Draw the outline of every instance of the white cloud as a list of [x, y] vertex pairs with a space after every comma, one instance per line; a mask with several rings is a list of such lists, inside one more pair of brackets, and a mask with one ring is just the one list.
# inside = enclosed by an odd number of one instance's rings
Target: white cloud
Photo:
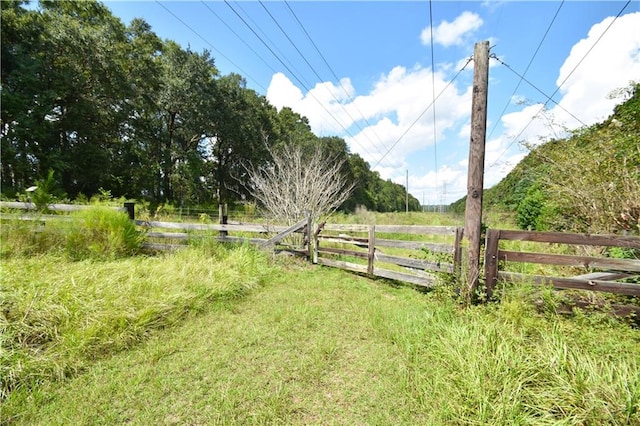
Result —
[[[418, 67], [411, 69], [398, 66], [380, 77], [369, 93], [355, 97], [350, 82], [343, 84], [350, 92], [349, 96], [336, 96], [341, 102], [336, 101], [330, 92], [345, 91], [330, 82], [319, 83], [305, 95], [298, 90], [293, 90], [294, 85], [282, 74], [275, 74], [267, 92], [267, 97], [272, 104], [279, 108], [286, 105], [308, 118], [312, 129], [317, 134], [327, 133], [343, 135], [352, 151], [358, 153], [373, 166], [388, 152], [380, 166], [397, 168], [406, 163], [405, 157], [433, 143], [433, 118], [427, 109], [433, 98], [431, 69]], [[454, 85], [447, 86], [447, 76], [437, 71], [434, 77], [436, 96], [444, 91], [436, 103], [437, 112], [436, 129], [438, 138], [447, 130], [466, 120], [469, 115], [470, 88], [459, 89]]]
[[[437, 27], [433, 28], [433, 41], [445, 47], [464, 44], [474, 32], [482, 26], [483, 22], [479, 15], [468, 11], [464, 11], [451, 22], [446, 21], [442, 21]], [[421, 41], [424, 45], [430, 44], [431, 38], [431, 27], [426, 27], [421, 33], [420, 37]]]
[[[285, 105], [308, 117], [314, 132], [342, 135], [353, 152], [359, 153], [373, 166], [389, 148], [389, 153], [375, 169], [382, 177], [404, 185], [405, 173], [409, 169], [409, 187], [412, 194], [422, 201], [423, 193], [427, 203], [453, 202], [466, 194], [468, 133], [472, 86], [460, 84], [460, 79], [448, 88], [437, 102], [436, 124], [440, 162], [437, 174], [425, 165], [419, 172], [414, 159], [424, 155], [433, 146], [433, 115], [429, 109], [394, 148], [390, 149], [430, 103], [432, 96], [431, 69], [395, 67], [376, 81], [368, 93], [356, 94], [348, 79], [342, 80], [349, 97], [340, 85], [327, 82], [317, 84], [309, 93], [303, 93], [282, 74], [274, 74], [267, 95], [268, 100], [279, 109]], [[608, 18], [593, 26], [586, 37], [575, 44], [558, 72], [557, 85], [567, 79], [559, 91], [559, 104], [588, 125], [600, 121], [611, 113], [619, 99], [607, 99], [610, 92], [640, 78], [640, 12], [620, 17], [573, 73], [568, 76], [613, 18]], [[581, 125], [560, 108], [552, 104], [535, 118], [543, 104], [519, 105], [519, 110], [502, 116], [501, 123], [505, 132], [486, 142], [484, 186], [489, 187], [500, 181], [527, 153], [518, 141], [535, 144], [546, 138], [561, 136], [565, 125], [574, 129]], [[459, 65], [454, 62], [440, 67], [435, 76], [436, 95], [442, 90]], [[312, 96], [321, 101], [343, 126], [349, 129], [352, 137], [348, 136]], [[438, 34], [441, 40], [457, 40], [451, 30], [447, 39], [444, 31]], [[366, 127], [361, 112], [371, 125]], [[458, 31], [458, 37], [464, 37], [465, 31]], [[467, 25], [467, 32], [475, 27]], [[341, 101], [336, 102], [332, 93]]]
[[560, 88], [561, 98], [557, 105], [550, 103], [545, 111], [539, 114], [543, 106], [539, 104], [526, 106], [519, 111], [503, 116], [502, 121], [506, 134], [514, 138], [521, 132], [517, 140], [524, 140], [534, 145], [544, 139], [564, 136], [564, 128], [575, 129], [584, 124], [591, 125], [604, 119], [612, 113], [614, 107], [621, 99], [609, 99], [608, 94], [616, 89], [627, 86], [630, 81], [640, 79], [640, 11], [620, 17], [587, 55], [587, 53], [609, 25], [614, 18], [607, 18], [592, 27], [586, 37], [575, 44], [560, 69], [556, 83]]
[[[588, 54], [589, 50], [612, 22], [614, 18], [610, 17], [593, 26], [586, 37], [573, 46], [569, 56], [561, 67], [557, 82], [563, 95], [560, 104], [588, 125], [606, 118], [619, 100], [607, 99], [607, 95], [613, 90], [627, 85], [632, 80], [640, 80], [640, 11], [619, 17]], [[572, 126], [578, 125], [567, 113], [555, 106], [554, 111]]]

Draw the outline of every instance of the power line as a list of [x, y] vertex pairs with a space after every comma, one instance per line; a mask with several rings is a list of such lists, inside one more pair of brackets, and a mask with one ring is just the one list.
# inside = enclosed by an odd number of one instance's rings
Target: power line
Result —
[[372, 131], [374, 135], [378, 140], [383, 149], [387, 148], [373, 126], [369, 122], [357, 105], [347, 89], [344, 87], [343, 83], [320, 50], [302, 23], [289, 4], [287, 0], [283, 0], [285, 4], [314, 48], [323, 61], [350, 101], [358, 113], [363, 119], [366, 124]]
[[257, 52], [252, 47], [249, 43], [248, 43], [224, 20], [203, 0], [201, 0], [201, 3], [224, 25], [244, 44], [274, 73], [276, 73], [276, 70]]
[[[511, 102], [511, 100], [520, 86], [520, 85], [538, 53], [542, 45], [555, 21], [564, 3], [564, 0], [562, 1], [559, 6], [554, 15], [537, 47], [528, 64], [525, 70], [517, 84], [512, 93], [509, 97], [499, 117], [495, 122], [492, 128], [487, 137], [489, 139], [495, 130]], [[495, 59], [499, 59], [496, 56]]]
[[432, 84], [433, 126], [434, 154], [435, 183], [436, 189], [438, 184], [438, 172], [437, 149], [437, 137], [436, 122], [435, 89], [435, 67], [434, 54], [433, 31], [433, 21], [432, 2], [433, 1], [429, 0], [429, 8], [430, 30], [431, 63]]
[[554, 100], [522, 75], [521, 75], [514, 70], [507, 64], [500, 59], [493, 53], [490, 57], [498, 61], [512, 72], [517, 76], [520, 77], [520, 81], [524, 81], [540, 93], [546, 98], [548, 103], [550, 101], [568, 114], [573, 118], [584, 126], [587, 125], [581, 120]]
[[208, 45], [216, 52], [221, 56], [226, 59], [229, 63], [235, 67], [248, 78], [255, 82], [258, 87], [262, 88], [266, 93], [266, 88], [263, 86], [255, 79], [238, 65], [236, 64], [228, 57], [218, 49], [210, 42], [206, 39], [198, 32], [189, 25], [164, 5], [158, 0], [154, 1], [163, 8], [176, 19], [180, 22], [203, 41]]
[[[613, 20], [609, 24], [579, 61], [551, 95], [549, 99], [552, 99], [555, 95], [580, 65], [607, 32], [632, 1], [628, 0]], [[549, 101], [548, 99], [538, 111], [529, 121], [525, 126], [512, 140], [507, 147], [490, 166], [491, 167], [495, 165], [498, 161], [512, 146], [536, 118], [546, 107]]]
[[231, 5], [227, 0], [224, 0], [227, 5], [249, 29], [258, 39], [272, 54], [299, 83], [308, 93], [324, 110], [344, 131], [348, 135], [360, 146], [367, 155], [371, 156], [367, 149], [356, 139], [351, 134], [345, 127], [327, 108], [322, 102], [320, 102], [314, 94], [300, 78], [284, 62], [264, 40]]
[[[305, 56], [276, 19], [266, 7], [262, 1], [263, 0], [259, 0], [259, 2], [269, 16], [294, 48], [311, 70], [315, 75], [319, 81], [322, 81], [323, 79], [318, 73]], [[325, 86], [328, 92], [351, 120], [362, 132], [363, 130], [356, 120], [355, 120], [336, 96], [329, 88]], [[382, 153], [369, 137], [365, 133], [365, 135], [373, 147], [381, 154]]]
[[[278, 44], [271, 40], [268, 35], [261, 27], [242, 6], [242, 2], [235, 1], [235, 4], [239, 10], [243, 12], [246, 17], [270, 44], [277, 53], [285, 60], [286, 60], [291, 69], [296, 72], [300, 75], [303, 75], [295, 66], [278, 47]], [[225, 3], [233, 10], [236, 15], [240, 14], [234, 10], [226, 0]], [[304, 80], [305, 84], [309, 85], [308, 81]], [[249, 27], [256, 35], [255, 31]], [[245, 25], [247, 24], [245, 21]]]
[[422, 117], [433, 105], [434, 103], [446, 90], [457, 78], [474, 58], [470, 57], [465, 64], [447, 84], [442, 90], [434, 99], [425, 109], [414, 121], [386, 152], [376, 163], [372, 168], [372, 169], [376, 167], [390, 152], [402, 139], [413, 127]]

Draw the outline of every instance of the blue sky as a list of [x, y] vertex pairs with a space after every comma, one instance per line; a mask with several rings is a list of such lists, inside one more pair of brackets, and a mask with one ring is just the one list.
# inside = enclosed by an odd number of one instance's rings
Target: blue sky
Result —
[[[636, 1], [564, 1], [497, 1], [491, 2], [429, 1], [243, 1], [239, 2], [209, 1], [106, 1], [106, 5], [126, 23], [137, 16], [146, 20], [160, 37], [174, 40], [197, 51], [210, 50], [222, 75], [235, 72], [245, 76], [249, 87], [264, 95], [278, 108], [288, 106], [308, 117], [315, 134], [342, 136], [353, 151], [360, 154], [383, 176], [404, 185], [407, 169], [409, 173], [409, 190], [416, 198], [428, 204], [453, 202], [466, 194], [473, 61], [454, 79], [473, 52], [475, 42], [489, 40], [494, 54], [510, 68], [494, 59], [490, 61], [485, 187], [495, 185], [527, 152], [524, 144], [537, 144], [546, 139], [564, 135], [565, 130], [592, 124], [606, 118], [621, 99], [611, 99], [611, 92], [640, 79], [640, 3]], [[538, 114], [550, 94], [557, 92], [542, 114]], [[435, 86], [435, 118], [431, 107]], [[524, 81], [515, 90], [530, 62]]]

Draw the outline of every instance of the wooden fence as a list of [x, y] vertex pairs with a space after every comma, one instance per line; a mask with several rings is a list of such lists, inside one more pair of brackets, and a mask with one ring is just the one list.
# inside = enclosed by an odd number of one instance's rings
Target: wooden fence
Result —
[[[640, 250], [640, 237], [628, 236], [579, 234], [548, 232], [517, 231], [489, 229], [486, 236], [485, 253], [485, 275], [487, 291], [490, 297], [497, 282], [524, 282], [533, 284], [552, 285], [556, 288], [600, 291], [635, 296], [640, 296], [640, 283], [618, 282], [623, 279], [637, 281], [640, 276], [640, 259], [619, 259], [601, 256], [591, 256], [556, 254], [507, 250], [500, 248], [500, 241], [523, 241], [552, 244], [561, 244], [569, 246], [608, 247], [615, 247]], [[576, 270], [580, 274], [568, 277], [516, 273], [505, 270], [507, 262], [529, 263], [566, 266]]]
[[[357, 225], [321, 224], [314, 233], [313, 263], [341, 268], [374, 276], [397, 280], [428, 287], [434, 283], [436, 273], [458, 274], [461, 258], [461, 250], [462, 228], [445, 226]], [[417, 239], [406, 240], [407, 234]]]
[[[428, 287], [434, 283], [437, 274], [448, 274], [455, 279], [459, 276], [462, 258], [462, 228], [445, 226], [393, 225], [362, 225], [322, 224], [313, 231], [310, 217], [306, 217], [291, 226], [233, 223], [219, 224], [185, 223], [135, 220], [132, 203], [125, 203], [124, 207], [113, 207], [126, 212], [146, 234], [146, 247], [153, 249], [174, 249], [184, 246], [189, 240], [207, 238], [228, 242], [246, 242], [272, 249], [285, 250], [307, 257], [317, 264], [345, 269], [373, 276], [397, 280]], [[597, 235], [488, 229], [486, 234], [484, 272], [487, 293], [490, 297], [497, 283], [506, 282], [551, 285], [556, 288], [599, 291], [640, 297], [640, 260], [610, 258], [601, 252], [596, 256], [552, 253], [550, 248], [543, 248], [536, 252], [508, 249], [504, 247], [508, 242], [519, 241], [552, 245], [565, 245], [574, 247], [596, 247], [640, 250], [640, 237], [631, 236]], [[513, 272], [513, 263], [552, 265], [568, 268], [574, 273], [555, 276]], [[35, 204], [18, 202], [0, 202], [1, 209], [35, 209]], [[48, 210], [62, 212], [86, 209], [91, 206], [52, 204]], [[285, 239], [296, 233], [298, 244], [287, 243]], [[54, 219], [59, 220], [60, 216], [41, 216], [36, 219], [44, 221]], [[30, 221], [34, 217], [21, 217]]]
[[[154, 221], [135, 220], [137, 226], [144, 230], [146, 238], [145, 247], [156, 250], [168, 250], [175, 249], [185, 246], [189, 240], [200, 240], [206, 238], [222, 242], [241, 243], [249, 243], [266, 248], [283, 250], [310, 257], [309, 245], [311, 225], [309, 216], [289, 227], [264, 224], [243, 224], [239, 223], [215, 224], [182, 223]], [[282, 240], [295, 233], [302, 234], [301, 244], [288, 244]]]

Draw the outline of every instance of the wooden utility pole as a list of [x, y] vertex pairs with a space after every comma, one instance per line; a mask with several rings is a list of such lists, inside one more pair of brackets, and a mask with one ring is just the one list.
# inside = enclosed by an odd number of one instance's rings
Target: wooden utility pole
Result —
[[407, 168], [406, 175], [406, 190], [405, 199], [406, 213], [410, 212], [409, 211], [409, 204], [408, 179], [408, 170]]
[[473, 295], [478, 284], [481, 238], [483, 186], [486, 130], [488, 81], [489, 41], [475, 43], [474, 51], [474, 74], [472, 100], [471, 125], [468, 174], [467, 196], [466, 200], [464, 236], [468, 244], [468, 259], [467, 282], [464, 290], [466, 302], [471, 302]]

